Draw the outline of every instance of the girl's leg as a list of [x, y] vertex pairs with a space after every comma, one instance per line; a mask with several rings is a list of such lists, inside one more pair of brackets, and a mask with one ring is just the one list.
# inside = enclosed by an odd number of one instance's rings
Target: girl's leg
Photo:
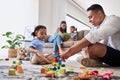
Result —
[[31, 59], [31, 61], [30, 59], [31, 64], [39, 64], [38, 56], [36, 55], [34, 55]]

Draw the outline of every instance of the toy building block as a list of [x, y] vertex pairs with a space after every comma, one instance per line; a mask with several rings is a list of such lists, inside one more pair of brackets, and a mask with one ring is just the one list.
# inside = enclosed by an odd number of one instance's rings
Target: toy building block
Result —
[[49, 72], [45, 72], [46, 77], [50, 77], [54, 78], [55, 76], [54, 72], [52, 71], [47, 71]]
[[58, 62], [58, 58], [54, 58], [54, 62]]
[[45, 73], [46, 72], [45, 68], [41, 68], [40, 71], [41, 73]]
[[61, 54], [58, 53], [54, 54], [54, 58], [60, 57], [60, 55]]
[[13, 64], [16, 64], [16, 61], [13, 61]]
[[0, 59], [0, 61], [3, 61], [3, 59]]
[[50, 71], [50, 67], [48, 66], [46, 67], [45, 68], [46, 71]]
[[19, 60], [19, 63], [22, 64], [23, 63], [22, 60]]
[[21, 74], [23, 74], [24, 73], [21, 65], [18, 65], [17, 68], [17, 72]]
[[20, 65], [20, 62], [16, 61], [16, 65]]
[[10, 69], [9, 72], [10, 77], [11, 76], [15, 76], [16, 74], [15, 69]]
[[88, 70], [84, 70], [83, 73], [80, 74], [76, 76], [74, 76], [74, 80], [85, 79], [85, 80], [88, 79], [92, 78], [96, 75], [91, 74], [90, 75]]
[[59, 65], [63, 64], [62, 63], [62, 60], [60, 58], [58, 61]]
[[5, 58], [5, 61], [9, 61], [9, 58]]
[[74, 73], [74, 69], [72, 68], [68, 68], [67, 71], [67, 73]]
[[54, 66], [52, 70], [55, 71], [58, 69]]
[[102, 74], [98, 74], [98, 76], [108, 80], [112, 79], [111, 78], [112, 73], [113, 75], [113, 71], [109, 71], [107, 72], [106, 72]]
[[62, 74], [66, 74], [65, 64], [62, 64], [60, 70], [61, 75]]
[[58, 62], [52, 62], [52, 65], [55, 66], [59, 66]]
[[85, 69], [85, 66], [80, 66], [80, 69]]

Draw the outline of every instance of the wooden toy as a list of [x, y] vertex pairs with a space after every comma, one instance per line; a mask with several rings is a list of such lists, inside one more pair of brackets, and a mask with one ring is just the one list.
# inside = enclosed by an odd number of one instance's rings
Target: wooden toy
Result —
[[20, 62], [18, 61], [16, 61], [16, 65], [20, 65]]
[[58, 62], [52, 62], [52, 65], [55, 66], [59, 66]]
[[85, 71], [77, 76], [74, 76], [74, 80], [85, 79], [89, 79], [94, 77], [96, 75], [91, 74], [90, 75], [88, 70], [83, 70]]
[[74, 69], [72, 68], [68, 68], [67, 71], [67, 73], [73, 73], [74, 71]]
[[47, 71], [49, 72], [45, 72], [46, 77], [50, 77], [54, 78], [55, 76], [54, 72], [52, 71]]
[[16, 61], [13, 61], [13, 64], [16, 64]]
[[17, 68], [17, 72], [21, 74], [23, 74], [24, 73], [21, 65], [18, 65]]
[[16, 74], [15, 69], [10, 69], [9, 72], [10, 77], [11, 76], [15, 76]]
[[85, 66], [80, 66], [80, 69], [85, 69]]
[[46, 72], [45, 68], [41, 68], [40, 71], [41, 73], [45, 73]]
[[5, 58], [6, 61], [10, 60], [8, 59], [10, 58]]
[[63, 74], [65, 74], [66, 73], [65, 64], [62, 64], [60, 69], [60, 73]]

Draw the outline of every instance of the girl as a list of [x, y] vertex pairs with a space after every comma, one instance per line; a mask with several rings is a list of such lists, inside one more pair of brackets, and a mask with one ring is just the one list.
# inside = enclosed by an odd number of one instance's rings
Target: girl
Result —
[[[70, 26], [70, 31], [71, 39], [70, 37], [69, 41], [74, 41], [78, 40], [77, 28], [76, 30], [75, 26]], [[76, 31], [76, 32], [75, 33], [75, 31]]]
[[56, 53], [62, 53], [63, 51], [61, 47], [62, 41], [63, 43], [62, 34], [67, 32], [67, 26], [66, 21], [61, 21], [60, 26], [57, 30], [54, 36], [50, 37], [48, 40], [48, 41], [53, 43], [53, 51], [54, 55]]
[[42, 64], [51, 63], [43, 54], [44, 42], [45, 44], [44, 40], [46, 35], [46, 27], [41, 25], [37, 25], [39, 26], [36, 26], [33, 33], [32, 32], [32, 36], [35, 38], [32, 40], [32, 43], [29, 49], [29, 52], [31, 52], [30, 56], [31, 58], [31, 63], [34, 64]]

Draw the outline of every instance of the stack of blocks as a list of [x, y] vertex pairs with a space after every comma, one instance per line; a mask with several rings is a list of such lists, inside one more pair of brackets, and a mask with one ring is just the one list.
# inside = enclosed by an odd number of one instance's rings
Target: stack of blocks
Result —
[[[55, 78], [53, 77], [63, 76], [67, 73], [66, 72], [65, 64], [62, 64], [62, 60], [60, 58], [60, 54], [58, 53], [59, 54], [54, 54], [54, 60], [52, 64], [52, 67], [49, 66], [41, 68], [40, 71], [42, 73], [46, 75], [44, 76]], [[69, 69], [69, 72], [73, 72], [73, 69]]]
[[13, 64], [10, 70], [9, 71], [9, 75], [12, 76], [10, 75], [15, 76], [16, 74], [16, 70], [18, 74], [23, 74], [24, 72], [21, 65], [22, 63], [21, 59], [20, 61], [13, 61]]
[[54, 55], [54, 60], [52, 64], [53, 66], [57, 66], [62, 64], [62, 60], [60, 59], [60, 55], [61, 54], [57, 53], [55, 54]]

